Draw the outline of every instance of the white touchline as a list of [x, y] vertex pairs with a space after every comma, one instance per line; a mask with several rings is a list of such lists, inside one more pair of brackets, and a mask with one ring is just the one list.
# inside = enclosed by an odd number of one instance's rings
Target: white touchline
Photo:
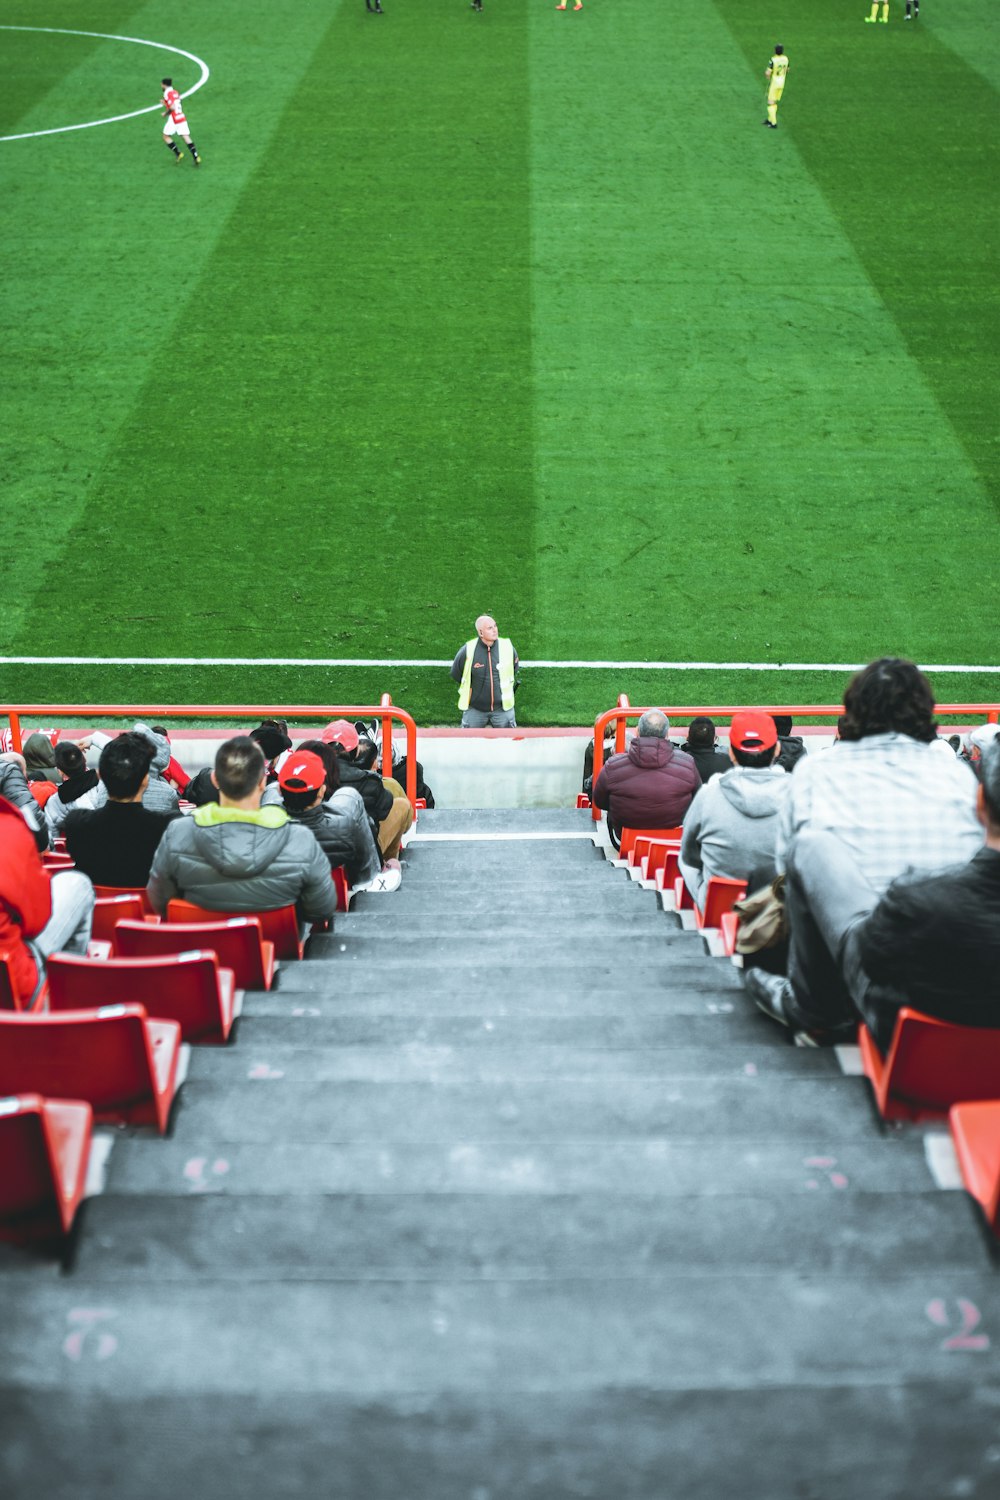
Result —
[[[181, 98], [187, 98], [203, 86], [210, 76], [208, 65], [201, 59], [181, 48], [144, 39], [87, 31], [42, 27], [7, 25], [0, 25], [0, 30], [30, 32], [89, 37], [118, 41], [147, 46], [177, 54], [195, 62], [202, 72], [196, 83], [182, 94]], [[0, 141], [20, 140], [85, 129], [128, 119], [155, 111], [160, 108], [158, 103], [126, 113], [94, 121], [11, 135], [0, 136]]]
[[[270, 658], [120, 657], [8, 655], [0, 657], [0, 665], [160, 666], [208, 667], [231, 666], [318, 668], [391, 668], [408, 667], [446, 669], [452, 665], [452, 659], [394, 658]], [[841, 673], [861, 670], [867, 663], [799, 663], [672, 661], [659, 662], [639, 661], [525, 660], [519, 663], [525, 669], [694, 671], [815, 672]], [[1000, 665], [926, 664], [920, 668], [926, 672], [965, 674], [999, 674]]]

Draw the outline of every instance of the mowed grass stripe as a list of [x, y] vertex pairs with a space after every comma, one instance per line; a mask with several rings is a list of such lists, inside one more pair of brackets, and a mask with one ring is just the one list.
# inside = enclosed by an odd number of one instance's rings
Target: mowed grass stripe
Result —
[[[0, 93], [0, 135], [47, 128], [95, 117], [85, 112], [81, 114], [73, 113], [81, 101], [66, 86], [85, 58], [102, 45], [95, 38], [46, 36], [44, 42], [36, 31], [0, 30], [0, 51], [3, 57], [4, 88]], [[54, 0], [40, 13], [38, 5], [0, 12], [2, 26], [121, 32], [141, 8], [139, 0], [105, 4], [100, 10], [101, 24], [94, 23], [91, 12], [82, 18], [79, 3]], [[1, 169], [5, 178], [10, 162], [4, 157]]]
[[[538, 17], [533, 26], [533, 215], [536, 273], [535, 334], [540, 635], [532, 654], [601, 656], [613, 631], [620, 654], [715, 659], [845, 660], [893, 650], [944, 660], [990, 659], [980, 622], [954, 620], [932, 598], [935, 575], [972, 596], [979, 567], [963, 521], [987, 516], [977, 476], [799, 155], [792, 129], [763, 131], [763, 70], [774, 39], [758, 4], [758, 51], [751, 69], [712, 6], [691, 0], [666, 8], [625, 0], [613, 11], [585, 10], [571, 30], [566, 16]], [[594, 573], [581, 583], [578, 556], [585, 547]], [[787, 119], [792, 122], [797, 74], [786, 89]], [[584, 591], [586, 614], [567, 607]]]
[[[174, 161], [162, 144], [159, 114], [79, 132], [0, 145], [7, 195], [6, 274], [0, 287], [0, 315], [5, 329], [3, 475], [7, 503], [4, 525], [11, 567], [0, 636], [14, 650], [45, 637], [46, 653], [101, 648], [110, 609], [132, 652], [143, 655], [158, 636], [144, 630], [145, 605], [128, 599], [137, 549], [153, 561], [168, 553], [184, 556], [187, 494], [174, 483], [174, 470], [147, 470], [140, 446], [127, 470], [105, 468], [126, 425], [157, 424], [165, 390], [174, 392], [186, 408], [171, 433], [175, 465], [211, 394], [188, 385], [185, 356], [200, 273], [327, 21], [290, 0], [220, 8], [207, 17], [194, 0], [178, 0], [167, 23], [161, 6], [148, 4], [124, 17], [110, 7], [87, 17], [94, 30], [121, 24], [136, 35], [170, 40], [208, 58], [216, 73], [191, 102], [190, 119], [207, 164], [201, 173]], [[50, 52], [65, 60], [68, 45], [78, 48], [75, 66], [55, 92], [30, 110], [37, 127], [65, 121], [70, 98], [79, 120], [87, 106], [99, 116], [107, 87], [120, 87], [123, 67], [132, 69], [132, 98], [155, 103], [164, 72], [187, 88], [198, 76], [195, 65], [136, 45], [40, 35], [30, 38], [41, 72], [51, 71]], [[267, 98], [270, 109], [247, 131], [248, 98]], [[52, 24], [68, 20], [62, 5]]]
[[[183, 335], [161, 350], [164, 361], [177, 357], [179, 380], [154, 377], [145, 388], [59, 564], [62, 597], [30, 639], [90, 644], [102, 654], [409, 655], [457, 649], [481, 609], [531, 616], [530, 374], [524, 105], [526, 50], [521, 0], [497, 19], [466, 14], [439, 0], [416, 11], [399, 7], [380, 20], [355, 5], [340, 8], [200, 278], [191, 285]], [[150, 495], [166, 498], [179, 546], [135, 548], [134, 537], [148, 529]], [[72, 627], [70, 602], [86, 586], [94, 597], [86, 632]], [[102, 554], [82, 557], [73, 544], [98, 530]], [[253, 131], [253, 92], [229, 129]], [[238, 52], [226, 64], [239, 74]]]

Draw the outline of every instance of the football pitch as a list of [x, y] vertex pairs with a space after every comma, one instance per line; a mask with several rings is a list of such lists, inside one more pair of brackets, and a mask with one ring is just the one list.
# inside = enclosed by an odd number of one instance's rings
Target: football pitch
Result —
[[[669, 663], [664, 668], [553, 666], [525, 670], [517, 705], [520, 724], [584, 724], [626, 690], [634, 703], [837, 702], [850, 665], [888, 652], [935, 664], [997, 669], [996, 581], [1000, 578], [1000, 323], [997, 288], [999, 35], [989, 0], [924, 0], [920, 20], [864, 25], [867, 0], [587, 0], [581, 13], [530, 0], [386, 0], [382, 18], [356, 0], [0, 1], [0, 174], [4, 203], [2, 459], [5, 574], [0, 635], [2, 698], [12, 702], [361, 703], [386, 690], [422, 723], [455, 723], [455, 689], [443, 668], [399, 663], [450, 659], [487, 610], [527, 661]], [[186, 104], [203, 167], [173, 160], [159, 136], [160, 77], [190, 90], [202, 74], [210, 74]], [[997, 700], [1000, 674], [934, 672], [938, 700]], [[777, 131], [764, 129], [765, 67], [777, 41], [791, 60]], [[93, 657], [85, 666], [10, 659]], [[233, 657], [282, 665], [220, 665]]]

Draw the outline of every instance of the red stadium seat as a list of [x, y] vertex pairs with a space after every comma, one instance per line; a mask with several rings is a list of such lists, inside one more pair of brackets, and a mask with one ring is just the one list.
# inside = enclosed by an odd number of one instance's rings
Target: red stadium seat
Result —
[[155, 1126], [161, 1134], [166, 1130], [171, 1105], [187, 1064], [187, 1048], [182, 1045], [177, 1022], [149, 1020], [139, 1004], [49, 1015], [0, 1015], [0, 1094], [34, 1092], [50, 1098], [81, 1098], [91, 1105], [97, 1122]]
[[334, 867], [331, 872], [337, 893], [337, 911], [345, 912], [349, 911], [350, 891], [345, 870], [341, 867]]
[[619, 851], [619, 856], [630, 863], [636, 863], [637, 859], [632, 853], [636, 839], [644, 837], [650, 839], [680, 839], [683, 831], [680, 827], [668, 828], [633, 828], [622, 828]]
[[41, 857], [43, 865], [53, 873], [58, 870], [71, 870], [75, 868], [75, 860], [67, 854], [47, 851], [42, 853]]
[[734, 903], [745, 895], [747, 887], [747, 881], [731, 879], [726, 877], [711, 876], [706, 887], [704, 910], [695, 907], [696, 926], [701, 929], [714, 929], [719, 928], [723, 914], [732, 910]]
[[145, 902], [144, 895], [130, 894], [122, 895], [96, 900], [91, 934], [94, 939], [113, 942], [115, 927], [118, 921], [125, 919], [145, 919]]
[[222, 967], [233, 970], [236, 985], [241, 989], [270, 989], [275, 969], [274, 945], [261, 937], [260, 918], [240, 916], [209, 922], [187, 923], [173, 922], [154, 924], [131, 920], [120, 922], [115, 930], [115, 955], [124, 958], [148, 958], [198, 950], [214, 950]]
[[591, 800], [589, 795], [581, 792], [576, 795], [576, 809], [591, 809]]
[[680, 840], [672, 839], [650, 839], [646, 840], [646, 852], [640, 855], [639, 862], [643, 879], [655, 880], [657, 872], [664, 867], [670, 852], [679, 853], [680, 845]]
[[663, 864], [654, 871], [654, 879], [657, 891], [674, 891], [675, 883], [680, 873], [679, 864], [680, 843], [675, 841], [672, 846], [668, 846], [663, 857]]
[[950, 1129], [967, 1191], [980, 1203], [988, 1223], [995, 1233], [1000, 1237], [1000, 1098], [988, 1101], [970, 1102], [954, 1105], [949, 1112]]
[[888, 1055], [884, 1060], [866, 1026], [858, 1031], [863, 1069], [873, 1088], [879, 1112], [885, 1119], [919, 1121], [943, 1118], [953, 1104], [1000, 1097], [1000, 1030], [953, 1025], [903, 1007], [899, 1014]]
[[[264, 938], [273, 943], [276, 959], [301, 959], [303, 950], [299, 935], [297, 914], [294, 905], [266, 911], [240, 914], [254, 916], [259, 919]], [[175, 898], [168, 902], [167, 913], [167, 923], [180, 922], [218, 921], [233, 917], [235, 913], [205, 909], [183, 899]]]
[[722, 914], [720, 924], [723, 953], [728, 956], [734, 955], [736, 951], [736, 941], [738, 926], [738, 916], [735, 911], [731, 910]]
[[33, 1091], [0, 1099], [0, 1159], [4, 1163], [0, 1179], [0, 1239], [21, 1242], [70, 1230], [85, 1189], [92, 1134], [93, 1111], [84, 1101], [45, 1099]]
[[678, 873], [674, 881], [674, 889], [675, 911], [696, 911], [695, 903], [686, 885], [683, 876]]
[[0, 950], [0, 1011], [11, 1011], [15, 1012], [37, 1010], [43, 1006], [46, 990], [43, 982], [32, 1006], [30, 996], [22, 996], [15, 982], [10, 952]]
[[143, 903], [143, 915], [154, 916], [155, 914], [145, 887], [118, 887], [94, 884], [95, 898], [104, 900], [122, 896], [138, 896]]
[[233, 1023], [242, 1010], [243, 992], [236, 987], [232, 970], [219, 967], [217, 955], [210, 951], [191, 951], [148, 958], [114, 958], [99, 962], [68, 954], [53, 954], [48, 963], [49, 1013], [84, 1010], [109, 1005], [141, 1004], [150, 1018], [177, 1021], [184, 1041], [212, 1044], [225, 1044]]

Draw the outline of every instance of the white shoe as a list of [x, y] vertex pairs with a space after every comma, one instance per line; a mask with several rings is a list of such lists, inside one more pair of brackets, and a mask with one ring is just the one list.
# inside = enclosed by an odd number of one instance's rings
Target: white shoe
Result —
[[402, 874], [400, 862], [395, 859], [387, 860], [381, 872], [364, 886], [359, 889], [375, 892], [389, 892], [397, 890], [401, 886]]

